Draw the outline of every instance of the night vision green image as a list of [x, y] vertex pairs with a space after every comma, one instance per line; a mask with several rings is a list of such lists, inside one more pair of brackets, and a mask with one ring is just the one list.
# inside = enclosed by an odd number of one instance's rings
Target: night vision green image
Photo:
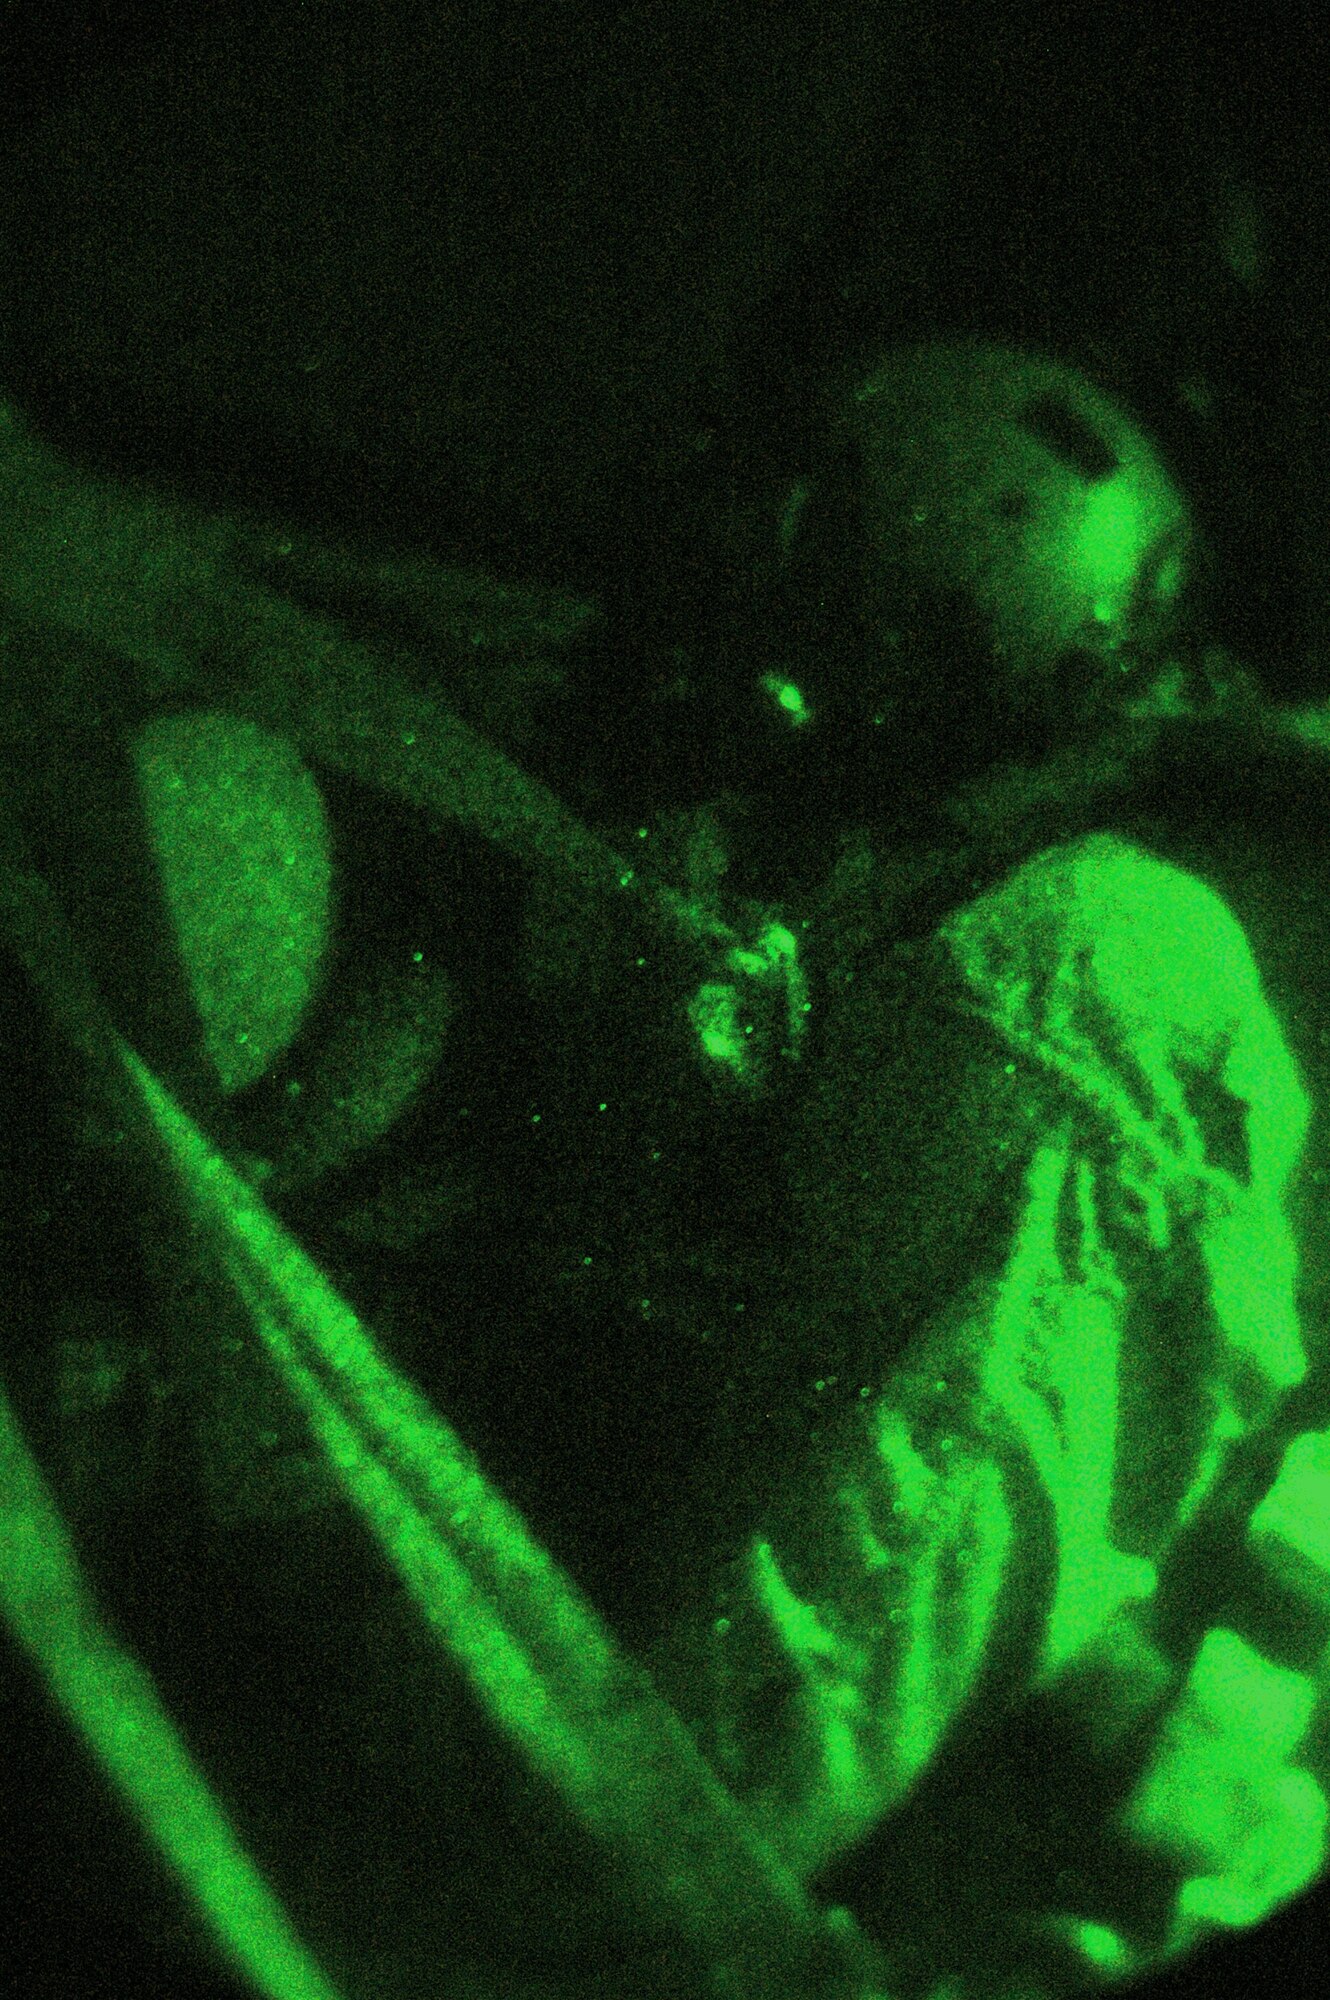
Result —
[[138, 12], [66, 4], [1, 28], [14, 134], [0, 177], [0, 1196], [0, 1587], [12, 1895], [3, 1953], [14, 1991], [223, 1993], [273, 2000], [1019, 2000], [1313, 1983], [1330, 1856], [1330, 814], [1325, 141], [1298, 103], [1311, 52], [1120, 17], [1076, 35], [913, 8], [304, 3]]

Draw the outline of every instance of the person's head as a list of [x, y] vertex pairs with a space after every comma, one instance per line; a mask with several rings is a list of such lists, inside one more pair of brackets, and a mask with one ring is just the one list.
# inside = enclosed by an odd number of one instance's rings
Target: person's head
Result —
[[816, 825], [853, 823], [882, 839], [922, 837], [955, 793], [983, 786], [1002, 772], [1036, 772], [1114, 735], [1146, 741], [1155, 718], [1188, 711], [1203, 692], [1207, 553], [1187, 499], [1144, 430], [1113, 397], [1068, 363], [1008, 345], [961, 339], [899, 345], [844, 370], [827, 387], [816, 461], [794, 486], [775, 532], [781, 551], [775, 571], [776, 640], [787, 648], [768, 689], [797, 689], [802, 706], [785, 761], [774, 762], [765, 789], [785, 792], [780, 820], [798, 826], [798, 795], [816, 796]]
[[[1051, 747], [1117, 713], [1154, 678], [1181, 622], [1198, 544], [1191, 511], [1155, 447], [1126, 411], [1077, 369], [1045, 356], [994, 344], [956, 340], [890, 350], [834, 413], [851, 441], [861, 533], [858, 552], [867, 656], [864, 694], [885, 711], [932, 722], [942, 745], [967, 708], [985, 718], [978, 755]], [[946, 678], [926, 686], [923, 667]]]

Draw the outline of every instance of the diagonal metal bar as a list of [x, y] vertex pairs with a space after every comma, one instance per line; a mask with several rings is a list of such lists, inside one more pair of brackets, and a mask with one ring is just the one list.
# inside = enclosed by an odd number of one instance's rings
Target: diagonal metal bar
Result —
[[[751, 1827], [643, 1668], [631, 1659], [417, 1388], [388, 1365], [368, 1331], [252, 1189], [114, 1030], [48, 885], [28, 867], [11, 828], [0, 876], [0, 924], [65, 1038], [88, 1065], [88, 1083], [125, 1132], [127, 1154], [170, 1174], [199, 1230], [250, 1307], [258, 1335], [350, 1497], [438, 1639], [468, 1677], [499, 1731], [603, 1843], [609, 1889], [695, 1945], [714, 1993], [744, 2000], [867, 2000], [885, 1988], [878, 1955], [844, 1911], [823, 1911]], [[57, 1629], [29, 1618], [17, 1627], [61, 1694], [71, 1672], [94, 1689], [107, 1656], [92, 1625], [84, 1646], [77, 1618]], [[67, 1698], [64, 1704], [129, 1804], [148, 1810], [84, 1711]], [[145, 1728], [152, 1684], [135, 1663], [120, 1672], [126, 1730]], [[52, 1505], [21, 1517], [46, 1526], [48, 1558], [64, 1528]], [[166, 1813], [151, 1828], [178, 1871], [184, 1861]], [[281, 2000], [328, 1989], [281, 1985], [270, 1969], [259, 1989]], [[11, 1542], [8, 1607], [20, 1606], [22, 1551]], [[12, 1451], [7, 1463], [32, 1486], [31, 1470]]]
[[245, 1848], [164, 1705], [149, 1671], [115, 1635], [80, 1564], [76, 1547], [8, 1398], [0, 1386], [0, 1613], [124, 1805], [160, 1851], [227, 1959], [244, 1973], [264, 2000], [342, 2000], [297, 1933], [287, 1912]]

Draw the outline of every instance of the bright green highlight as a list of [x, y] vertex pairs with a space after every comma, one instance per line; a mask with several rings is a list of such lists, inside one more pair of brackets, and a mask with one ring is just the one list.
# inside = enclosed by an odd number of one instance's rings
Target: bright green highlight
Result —
[[[822, 1582], [818, 1594], [805, 1598], [793, 1589], [773, 1544], [757, 1539], [748, 1553], [748, 1588], [781, 1659], [781, 1682], [793, 1674], [796, 1690], [783, 1705], [778, 1779], [742, 1796], [761, 1829], [801, 1877], [808, 1880], [890, 1813], [924, 1772], [971, 1693], [988, 1651], [1015, 1530], [999, 1466], [955, 1437], [943, 1441], [941, 1469], [919, 1447], [929, 1432], [928, 1411], [888, 1390], [862, 1412], [867, 1453], [863, 1467], [838, 1470], [814, 1517], [821, 1523], [816, 1546], [803, 1549], [803, 1570]], [[766, 1745], [762, 1762], [776, 1763]]]
[[[714, 1776], [683, 1724], [488, 1482], [467, 1450], [410, 1383], [386, 1366], [366, 1329], [254, 1192], [113, 1029], [41, 878], [12, 866], [0, 872], [6, 929], [66, 1038], [85, 1055], [99, 1102], [124, 1127], [126, 1152], [147, 1172], [162, 1168], [181, 1186], [196, 1224], [189, 1254], [224, 1267], [345, 1491], [433, 1630], [477, 1691], [496, 1726], [603, 1842], [607, 1896], [624, 1893], [649, 1919], [695, 1943], [717, 1993], [752, 2000], [862, 2000], [883, 1988], [875, 1950], [847, 1923], [830, 1924]], [[5, 1506], [0, 1552], [7, 1609], [65, 1706], [230, 1953], [275, 2000], [329, 1991], [301, 1955], [280, 1908], [245, 1855], [229, 1841], [204, 1779], [175, 1754], [167, 1718], [153, 1715], [147, 1678], [131, 1665], [127, 1680], [87, 1604], [58, 1514], [30, 1500], [36, 1472], [11, 1448], [0, 1460]], [[67, 1609], [42, 1568], [70, 1584]]]
[[[1087, 1235], [1087, 1263], [1099, 1253], [1089, 1177], [1076, 1166], [1065, 1141], [1042, 1146], [1027, 1175], [1027, 1201], [1020, 1229], [993, 1304], [994, 1339], [985, 1362], [984, 1387], [1020, 1432], [1056, 1509], [1059, 1556], [1058, 1592], [1045, 1626], [1035, 1685], [1050, 1681], [1093, 1639], [1122, 1604], [1153, 1596], [1158, 1579], [1153, 1563], [1118, 1550], [1109, 1533], [1117, 1449], [1118, 1305], [1112, 1289], [1073, 1288], [1062, 1276], [1059, 1255], [1059, 1225], [1071, 1178], [1078, 1225]], [[1029, 1328], [1052, 1295], [1066, 1323], [1055, 1348], [1057, 1402], [1028, 1383]]]
[[[1104, 663], [1125, 644], [1157, 644], [1166, 609], [1181, 597], [1191, 528], [1189, 508], [1148, 438], [1127, 412], [1080, 371], [1036, 352], [962, 341], [912, 345], [888, 351], [846, 412], [863, 454], [863, 509], [869, 541], [883, 552], [881, 634], [896, 655], [899, 622], [915, 616], [892, 573], [902, 563], [908, 575], [966, 597], [991, 624], [995, 652], [1005, 671], [1032, 687], [1071, 654], [1087, 653]], [[1167, 573], [1156, 580], [1149, 565], [1158, 557]]]
[[1106, 1977], [1125, 1976], [1134, 1969], [1133, 1956], [1118, 1933], [1109, 1926], [1091, 1922], [1079, 1922], [1068, 1925], [1069, 1942], [1080, 1955]]
[[[1213, 1345], [1241, 1356], [1270, 1393], [1295, 1386], [1307, 1373], [1296, 1296], [1297, 1252], [1283, 1203], [1310, 1125], [1310, 1101], [1266, 999], [1246, 935], [1212, 888], [1113, 835], [1096, 834], [1041, 853], [941, 927], [974, 1005], [1008, 1045], [1054, 1076], [1099, 1128], [1114, 1133], [1118, 1183], [1131, 1199], [1140, 1242], [1161, 1255], [1168, 1250], [1178, 1207], [1200, 1210], [1194, 1228], [1209, 1291], [1196, 1316], [1194, 1370], [1209, 1375]], [[1020, 1430], [1057, 1511], [1061, 1574], [1039, 1666], [1047, 1681], [1096, 1635], [1121, 1604], [1153, 1594], [1154, 1567], [1114, 1546], [1110, 1531], [1117, 1443], [1123, 1279], [1100, 1229], [1100, 1204], [1122, 1199], [1103, 1185], [1067, 1127], [1042, 1143], [1027, 1170], [1024, 1218], [999, 1288], [985, 1387]], [[1187, 1100], [1188, 1072], [1210, 1071], [1245, 1108], [1250, 1186], [1206, 1157], [1206, 1134]], [[1230, 1382], [1214, 1382], [1212, 1431], [1177, 1511], [1179, 1531], [1194, 1516], [1247, 1425]], [[1030, 1327], [1051, 1324], [1039, 1346], [1058, 1397], [1036, 1392], [1027, 1380]], [[1144, 1078], [1154, 1116], [1143, 1114], [1128, 1078]], [[1065, 1270], [1068, 1238], [1076, 1243], [1076, 1269]]]
[[780, 986], [785, 996], [784, 1042], [780, 1053], [797, 1058], [810, 1006], [806, 977], [800, 961], [797, 938], [787, 925], [773, 919], [763, 923], [752, 950], [738, 947], [731, 950], [726, 961], [729, 969], [760, 982], [769, 990]]
[[880, 1815], [881, 1791], [866, 1767], [862, 1743], [869, 1724], [865, 1711], [864, 1686], [866, 1659], [862, 1648], [837, 1636], [813, 1606], [799, 1599], [789, 1586], [769, 1542], [758, 1541], [750, 1554], [754, 1594], [784, 1649], [796, 1663], [804, 1685], [800, 1700], [811, 1711], [802, 1731], [804, 1752], [816, 1744], [818, 1804], [793, 1814], [783, 1796], [753, 1804], [773, 1844], [778, 1846], [801, 1876], [808, 1877], [827, 1855], [827, 1822], [834, 1826], [836, 1842], [846, 1842], [854, 1826], [867, 1827]]
[[[978, 1526], [963, 1644], [937, 1648], [939, 1580], [922, 1564], [889, 1623], [901, 1644], [873, 1651], [838, 1629], [835, 1599], [802, 1604], [764, 1541], [754, 1555], [754, 1593], [804, 1673], [800, 1714], [822, 1768], [827, 1815], [804, 1849], [782, 1801], [741, 1816], [667, 1708], [416, 1389], [387, 1366], [366, 1328], [136, 1057], [125, 1055], [122, 1082], [152, 1121], [267, 1350], [367, 1529], [503, 1734], [604, 1843], [608, 1880], [696, 1940], [728, 1989], [756, 1999], [859, 1992], [859, 1972], [806, 1976], [831, 1921], [803, 1901], [796, 1877], [845, 1842], [845, 1801], [869, 1823], [890, 1805], [879, 1786], [891, 1756], [923, 1762], [964, 1685], [946, 1674], [982, 1655], [1011, 1527], [997, 1467], [982, 1467], [967, 1503]], [[338, 630], [231, 569], [231, 529], [72, 475], [16, 433], [6, 439], [7, 599], [117, 654], [134, 695], [235, 702], [251, 721], [206, 712], [154, 726], [139, 748], [144, 794], [197, 1002], [224, 1090], [240, 1089], [292, 1039], [322, 956], [327, 917], [326, 836], [308, 773], [280, 738], [417, 806], [437, 828], [470, 823], [546, 881], [649, 904], [664, 937], [715, 945], [724, 972], [693, 1003], [706, 1058], [752, 1079], [780, 1006], [792, 1055], [809, 1005], [791, 931], [771, 923], [750, 947], [705, 898], [649, 882], [474, 730]], [[1185, 1528], [1249, 1422], [1228, 1380], [1208, 1377], [1209, 1339], [1273, 1395], [1305, 1374], [1283, 1197], [1309, 1116], [1239, 928], [1211, 892], [1159, 864], [1096, 847], [1082, 873], [1045, 860], [963, 915], [951, 933], [985, 1019], [1116, 1135], [1122, 1185], [1138, 1197], [1141, 1244], [1166, 1250], [1182, 1198], [1193, 1204], [1208, 1292], [1185, 1368], [1214, 1394], [1213, 1428], [1175, 1518]], [[1156, 1566], [1121, 1549], [1110, 1517], [1132, 1499], [1115, 1481], [1121, 1395], [1117, 1276], [1099, 1221], [1106, 1186], [1060, 1131], [1030, 1164], [1020, 1236], [998, 1292], [985, 1394], [1021, 1439], [1052, 1506], [1059, 1575], [1041, 1663], [1045, 1679], [1085, 1656], [1121, 1606], [1153, 1594]], [[0, 1601], [52, 1690], [233, 1956], [265, 1993], [331, 1995], [160, 1708], [150, 1677], [102, 1627], [59, 1516], [6, 1405], [0, 1400]], [[1294, 1764], [1320, 1687], [1262, 1657], [1235, 1632], [1212, 1630], [1125, 1821], [1184, 1871], [1175, 1950], [1214, 1926], [1255, 1924], [1324, 1869], [1327, 1802], [1313, 1775]], [[1138, 453], [1135, 477], [1100, 479], [1039, 545], [1049, 564], [1032, 582], [1025, 539], [1000, 512], [975, 575], [1016, 630], [1041, 617], [1048, 646], [1116, 621], [1180, 513], [1166, 480]], [[1330, 1557], [1330, 1441], [1312, 1432], [1294, 1441], [1248, 1532], [1252, 1549], [1323, 1608]], [[1179, 1075], [1204, 1067], [1246, 1108], [1251, 1193], [1209, 1163]], [[332, 1113], [362, 1099], [381, 1129], [437, 1041], [410, 1021], [377, 1070], [333, 1079]], [[119, 1060], [70, 959], [40, 951], [46, 993], [71, 1039]], [[837, 1496], [857, 1579], [892, 1571], [890, 1540], [866, 1482]], [[878, 1439], [904, 1509], [960, 1503], [959, 1453], [936, 1490], [911, 1460], [910, 1436], [881, 1422]], [[1111, 1976], [1134, 1962], [1117, 1931], [1066, 1918], [1080, 1957]], [[970, 548], [974, 517], [965, 494], [920, 542], [920, 564]], [[773, 675], [762, 684], [796, 727], [807, 715], [799, 689]], [[1325, 710], [1306, 710], [1282, 725], [1325, 746]], [[1170, 556], [1153, 581], [1160, 604], [1181, 590], [1183, 563]], [[244, 678], [220, 690], [201, 684], [214, 661]], [[1051, 965], [1022, 957], [1034, 934], [1054, 943]], [[1122, 1084], [1125, 1059], [1154, 1115]], [[1034, 1385], [1025, 1361], [1037, 1350], [1048, 1378]], [[1107, 1021], [1119, 1060], [1103, 1060]]]
[[1248, 1529], [1248, 1544], [1298, 1588], [1321, 1601], [1330, 1601], [1330, 1431], [1302, 1433], [1287, 1446], [1279, 1474], [1267, 1495], [1254, 1511]]
[[225, 1093], [254, 1082], [295, 1037], [319, 980], [328, 935], [331, 865], [326, 819], [317, 785], [287, 742], [227, 714], [162, 715], [145, 726], [134, 743], [138, 780], [169, 906], [209, 1052]]
[[228, 1959], [270, 2000], [339, 2000], [338, 1990], [321, 1973], [213, 1796], [159, 1697], [151, 1675], [113, 1636], [81, 1571], [75, 1549], [7, 1398], [0, 1391], [0, 1601], [10, 1628], [38, 1665], [49, 1690], [136, 1819], [160, 1850]]
[[1117, 616], [1141, 561], [1148, 525], [1144, 520], [1140, 494], [1134, 483], [1120, 477], [1094, 484], [1089, 491], [1071, 560], [1090, 588], [1100, 594], [1104, 604], [1096, 604], [1096, 615], [1111, 619]]
[[801, 726], [807, 723], [811, 718], [804, 696], [796, 684], [776, 674], [768, 673], [762, 677], [760, 684], [763, 690], [772, 696], [778, 706], [790, 719], [795, 726]]
[[413, 1385], [387, 1365], [367, 1331], [319, 1270], [133, 1053], [124, 1058], [182, 1180], [204, 1237], [215, 1244], [286, 1386], [295, 1397], [346, 1493], [431, 1628], [469, 1680], [497, 1728], [603, 1844], [608, 1874], [643, 1912], [691, 1937], [714, 1968], [719, 1990], [778, 2000], [808, 2000], [811, 1994], [858, 1996], [874, 1961], [841, 1927], [832, 1935], [794, 1877], [755, 1835], [677, 1717], [482, 1472], [473, 1455]]
[[1193, 1666], [1182, 1703], [1167, 1723], [1158, 1750], [1122, 1817], [1125, 1828], [1144, 1846], [1162, 1852], [1191, 1871], [1179, 1894], [1176, 1929], [1167, 1955], [1184, 1950], [1210, 1926], [1237, 1928], [1255, 1925], [1308, 1886], [1326, 1867], [1328, 1809], [1324, 1793], [1312, 1774], [1291, 1764], [1316, 1706], [1317, 1688], [1307, 1676], [1273, 1665], [1232, 1630], [1210, 1629]]
[[733, 982], [705, 981], [689, 1003], [688, 1014], [706, 1060], [725, 1069], [738, 1083], [758, 1088], [767, 1081], [767, 1047], [777, 1046], [782, 1056], [797, 1060], [810, 1006], [796, 936], [786, 925], [771, 919], [763, 919], [753, 946], [734, 945], [724, 956], [724, 969], [736, 975]]
[[745, 1026], [739, 1018], [737, 996], [734, 987], [708, 982], [700, 988], [689, 1005], [689, 1017], [698, 1036], [704, 1056], [710, 1061], [724, 1066], [740, 1080], [746, 1080], [749, 1074], [749, 1061], [745, 1038], [752, 1033], [751, 1023]]

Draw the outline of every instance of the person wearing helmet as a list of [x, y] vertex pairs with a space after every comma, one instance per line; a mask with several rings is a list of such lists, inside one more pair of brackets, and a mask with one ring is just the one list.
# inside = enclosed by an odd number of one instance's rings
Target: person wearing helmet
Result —
[[[1313, 1194], [1326, 1169], [1311, 1093], [1328, 1016], [1300, 972], [1319, 949], [1317, 903], [1271, 902], [1285, 854], [1255, 832], [1323, 782], [1244, 672], [1205, 633], [1204, 554], [1189, 506], [1151, 442], [1118, 401], [1064, 360], [993, 343], [955, 340], [889, 350], [837, 407], [835, 548], [852, 550], [852, 637], [807, 658], [800, 696], [859, 749], [854, 814], [805, 937], [816, 1008], [786, 1151], [797, 1224], [787, 1307], [743, 1435], [745, 1455], [782, 1467], [799, 1440], [817, 1470], [805, 1483], [773, 1478], [757, 1531], [695, 1610], [689, 1651], [661, 1645], [659, 1670], [769, 1841], [832, 1900], [876, 1912], [896, 1992], [1069, 1991], [1093, 1977], [1136, 1975], [1281, 1905], [1325, 1867], [1327, 1818], [1322, 1669], [1325, 1555], [1304, 1554], [1299, 1467], [1330, 1468], [1319, 1297], [1330, 1246]], [[1028, 1777], [1039, 1744], [1057, 1747], [1037, 1790]], [[791, 1353], [808, 1357], [803, 1395], [792, 1389]], [[817, 557], [800, 586], [817, 597]]]
[[[1316, 1317], [1293, 1252], [1317, 1241], [1308, 1099], [1325, 1022], [1302, 973], [1319, 951], [1318, 865], [1300, 907], [1261, 894], [1279, 859], [1247, 837], [1261, 783], [1271, 829], [1308, 770], [1225, 717], [1247, 697], [1192, 609], [1201, 537], [1129, 397], [1033, 342], [911, 336], [872, 358], [815, 425], [826, 455], [765, 506], [770, 645], [680, 643], [663, 615], [745, 592], [752, 516], [703, 560], [690, 511], [719, 451], [702, 402], [749, 397], [721, 331], [767, 303], [828, 208], [821, 158], [870, 145], [894, 56], [839, 26], [814, 88], [796, 35], [772, 68], [725, 15], [715, 45], [739, 74], [677, 96], [658, 122], [689, 171], [641, 170], [662, 84], [642, 8], [613, 30], [641, 97], [573, 87], [557, 9], [548, 34], [550, 104], [586, 106], [567, 149], [513, 96], [480, 28], [395, 67], [384, 27], [345, 45], [365, 99], [304, 91], [320, 55], [295, 9], [293, 83], [222, 60], [210, 118], [190, 123], [183, 64], [150, 117], [113, 118], [95, 227], [75, 144], [19, 234], [5, 314], [39, 389], [85, 451], [97, 417], [166, 484], [302, 504], [407, 536], [473, 531], [496, 571], [599, 560], [650, 635], [630, 656], [621, 614], [589, 668], [531, 659], [563, 618], [491, 575], [467, 591], [435, 561], [344, 563], [317, 535], [190, 540], [190, 512], [77, 472], [5, 487], [9, 655], [38, 669], [7, 681], [9, 766], [59, 821], [114, 734], [99, 704], [146, 683], [143, 722], [72, 873], [121, 1033], [217, 1141], [210, 1182], [272, 1204], [318, 1302], [334, 1278], [378, 1333], [403, 1397], [422, 1389], [535, 1526], [551, 1591], [509, 1592], [519, 1639], [575, 1572], [705, 1751], [711, 1813], [782, 1892], [881, 1940], [893, 1993], [1063, 1990], [1159, 1964], [1217, 1930], [1255, 1925], [1322, 1867]], [[347, 1454], [314, 1453], [257, 1349], [247, 1300], [206, 1272], [190, 1229], [135, 1198], [121, 1162], [63, 1182], [91, 1274], [75, 1300], [36, 1206], [31, 1236], [62, 1369], [49, 1461], [95, 1559], [270, 1882], [347, 1993], [532, 1992], [680, 1992], [716, 1970], [611, 1913], [626, 1861], [652, 1855], [663, 1893], [707, 1845], [693, 1823], [598, 1845], [451, 1671], [338, 1491]], [[99, 1272], [155, 1235], [168, 1310], [98, 1293]], [[343, 198], [329, 230], [267, 227], [312, 157]], [[15, 1066], [44, 1108], [69, 1057], [23, 1033], [32, 994], [18, 992]], [[325, 954], [326, 841], [349, 908], [313, 1032], [297, 1031]], [[481, 194], [500, 157], [557, 193], [532, 210]], [[913, 180], [915, 212], [888, 263], [903, 274], [939, 223]], [[631, 1806], [670, 1766], [655, 1738], [618, 1789]], [[404, 617], [437, 679], [429, 703], [401, 672]], [[588, 158], [602, 171], [600, 222], [563, 197]], [[180, 672], [221, 711], [158, 715]], [[370, 1457], [409, 1522], [427, 1505], [390, 1461]], [[69, 1826], [104, 1826], [104, 1800], [71, 1782]], [[739, 1990], [789, 1990], [774, 1944]], [[609, 1701], [589, 1711], [610, 1745], [638, 1740]], [[779, 943], [765, 958], [737, 922], [754, 907]], [[666, 754], [642, 784], [647, 709]], [[144, 1868], [149, 1927], [176, 1923]], [[512, 310], [514, 269], [541, 325]]]
[[858, 437], [864, 501], [864, 615], [889, 662], [909, 645], [910, 631], [899, 627], [909, 592], [955, 593], [979, 613], [989, 638], [994, 709], [1010, 719], [997, 747], [1014, 740], [1036, 755], [1044, 744], [1125, 702], [1128, 677], [1159, 669], [1162, 647], [1187, 583], [1195, 536], [1188, 508], [1155, 449], [1126, 412], [1077, 369], [1044, 357], [976, 341], [896, 350], [856, 389], [847, 419]]

